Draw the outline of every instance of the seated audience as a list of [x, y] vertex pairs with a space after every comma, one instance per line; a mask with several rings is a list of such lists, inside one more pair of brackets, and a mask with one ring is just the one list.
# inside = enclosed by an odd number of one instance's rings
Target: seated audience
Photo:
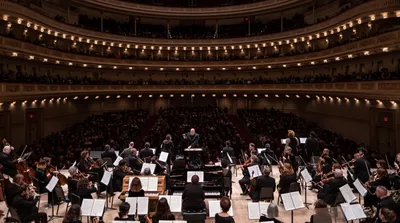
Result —
[[134, 177], [130, 185], [129, 195], [127, 196], [132, 197], [144, 197], [145, 194], [143, 188], [142, 190], [142, 186], [140, 178], [136, 177]]
[[201, 211], [205, 209], [206, 208], [204, 200], [205, 200], [205, 193], [202, 187], [199, 183], [199, 176], [195, 175], [191, 177], [191, 184], [186, 185], [186, 186], [182, 195], [182, 201], [183, 201], [182, 205], [182, 209], [186, 211]]
[[220, 213], [216, 213], [215, 216], [215, 223], [233, 223], [235, 222], [232, 216], [229, 215], [228, 212], [231, 207], [231, 202], [229, 198], [225, 196], [221, 198], [220, 202], [220, 206], [222, 211]]
[[68, 210], [68, 211], [62, 223], [82, 223], [81, 218], [81, 209], [80, 205], [76, 204], [73, 204]]
[[152, 223], [157, 223], [161, 220], [175, 220], [175, 216], [171, 213], [170, 208], [170, 207], [167, 200], [165, 198], [161, 198], [158, 202], [156, 208], [156, 210], [153, 216], [152, 217]]

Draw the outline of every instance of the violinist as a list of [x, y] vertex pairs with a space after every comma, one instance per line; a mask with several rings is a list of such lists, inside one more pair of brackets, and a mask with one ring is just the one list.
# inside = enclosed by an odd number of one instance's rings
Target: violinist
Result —
[[366, 149], [364, 148], [360, 148], [358, 151], [360, 157], [356, 160], [355, 159], [353, 171], [354, 171], [354, 180], [357, 179], [358, 179], [363, 183], [367, 182], [369, 180], [370, 172], [370, 165], [368, 161], [367, 161], [365, 157]]
[[285, 163], [290, 163], [292, 166], [295, 172], [296, 174], [298, 169], [298, 164], [293, 153], [292, 152], [292, 148], [290, 147], [286, 147], [283, 154], [282, 155], [282, 162]]
[[259, 165], [259, 163], [258, 159], [256, 155], [252, 155], [248, 161], [246, 161], [246, 163], [242, 165], [243, 171], [243, 178], [240, 180], [239, 181], [242, 191], [241, 195], [247, 195], [248, 193], [248, 191], [247, 186], [250, 185], [250, 174], [247, 168], [247, 167], [255, 165]]
[[375, 195], [376, 189], [378, 186], [382, 186], [386, 188], [390, 188], [391, 186], [388, 173], [387, 170], [381, 167], [382, 168], [379, 168], [371, 174], [370, 179], [365, 184], [365, 186], [369, 191], [364, 198], [364, 207], [367, 208], [372, 208], [372, 206], [376, 206], [378, 202], [378, 198]]
[[145, 161], [145, 162], [149, 162], [147, 161], [150, 160], [153, 155], [154, 155], [152, 150], [150, 148], [150, 143], [148, 142], [146, 142], [143, 149], [139, 151], [139, 157]]
[[[313, 178], [313, 183], [319, 183], [325, 176], [325, 178], [328, 177], [329, 173], [333, 170], [331, 158], [327, 156], [320, 158], [319, 167], [320, 170], [319, 171]], [[313, 188], [315, 188], [314, 186]], [[340, 167], [339, 168], [340, 170]]]
[[18, 174], [14, 177], [13, 182], [13, 183], [8, 184], [6, 192], [6, 202], [8, 206], [12, 206], [12, 202], [13, 198], [19, 194], [21, 186], [25, 184], [23, 181], [24, 177], [22, 174]]
[[81, 199], [82, 202], [84, 198], [88, 199], [93, 199], [92, 194], [93, 193], [97, 192], [97, 188], [90, 182], [88, 178], [83, 178], [79, 180], [77, 184], [77, 189], [76, 193]]
[[83, 150], [81, 153], [81, 158], [77, 165], [78, 168], [80, 172], [85, 173], [89, 172], [91, 166], [93, 162], [92, 158], [89, 156], [89, 152], [87, 150]]
[[11, 151], [15, 149], [11, 146], [7, 144], [4, 147], [2, 152], [0, 152], [0, 163], [3, 167], [2, 172], [3, 173], [10, 176], [11, 177], [15, 177], [15, 176], [17, 173], [16, 163], [18, 163], [24, 161], [20, 158], [13, 160], [12, 159], [10, 156]]
[[399, 173], [400, 171], [400, 153], [396, 154], [396, 155], [394, 163], [394, 166], [397, 173]]
[[262, 173], [263, 175], [257, 178], [253, 185], [254, 189], [251, 193], [250, 195], [252, 199], [253, 202], [258, 202], [260, 198], [261, 190], [263, 188], [272, 188], [274, 193], [276, 189], [276, 183], [274, 178], [270, 177], [271, 170], [267, 165], [262, 171]]
[[[96, 173], [97, 175], [96, 177], [92, 176], [91, 179], [94, 182], [99, 183], [103, 177], [105, 171], [104, 164], [102, 159], [97, 159], [94, 164], [95, 165], [91, 168], [91, 172]], [[99, 192], [102, 192], [106, 190], [106, 185], [105, 185], [101, 183], [99, 185]], [[96, 178], [98, 179], [95, 179]]]
[[377, 169], [382, 168], [387, 170], [388, 168], [388, 166], [385, 160], [377, 160], [376, 163]]
[[23, 185], [19, 188], [18, 192], [18, 196], [17, 194], [13, 199], [12, 205], [16, 210], [17, 211], [22, 223], [26, 223], [34, 221], [37, 222], [46, 223], [48, 222], [47, 218], [47, 214], [43, 212], [39, 212], [37, 206], [36, 208], [39, 197], [37, 196], [31, 196], [28, 185]]
[[126, 175], [127, 175], [128, 169], [127, 164], [125, 160], [121, 160], [119, 163], [118, 167], [115, 168], [113, 172], [113, 182], [114, 188], [113, 186], [114, 191], [122, 191], [123, 180]]
[[277, 186], [280, 195], [281, 194], [287, 193], [289, 192], [290, 184], [294, 182], [297, 182], [296, 175], [291, 164], [289, 163], [284, 163], [282, 169], [281, 168], [281, 173], [279, 183]]
[[75, 193], [76, 195], [78, 180], [81, 178], [79, 174], [78, 173], [78, 168], [75, 166], [71, 166], [68, 170], [70, 176], [69, 176], [67, 180], [68, 190], [68, 196], [71, 200], [71, 193]]
[[257, 155], [258, 153], [258, 152], [255, 147], [255, 144], [253, 143], [249, 143], [249, 149], [250, 155]]
[[334, 178], [329, 180], [324, 183], [323, 187], [318, 193], [318, 199], [321, 199], [331, 206], [336, 201], [336, 197], [339, 191], [339, 188], [348, 183], [344, 177], [343, 178], [343, 173], [342, 169], [335, 169], [333, 173], [334, 174]]
[[101, 157], [102, 159], [107, 158], [113, 159], [112, 160], [113, 163], [117, 158], [117, 156], [114, 150], [114, 149], [111, 148], [110, 145], [105, 145], [105, 150], [102, 154], [101, 152]]
[[46, 188], [47, 185], [50, 181], [53, 175], [47, 167], [47, 164], [45, 160], [43, 159], [41, 159], [38, 163], [36, 171], [36, 178], [39, 182], [39, 191], [40, 193], [44, 193], [47, 192], [48, 196], [48, 207], [52, 207], [51, 206], [53, 203], [53, 193], [48, 191]]

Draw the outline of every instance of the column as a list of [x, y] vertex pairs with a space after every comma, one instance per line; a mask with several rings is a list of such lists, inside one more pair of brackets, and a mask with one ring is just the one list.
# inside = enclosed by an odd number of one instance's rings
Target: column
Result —
[[100, 11], [101, 17], [101, 32], [103, 32], [103, 15], [104, 15], [103, 11]]
[[283, 10], [281, 13], [281, 31], [282, 33], [284, 29], [283, 24]]
[[137, 17], [135, 17], [134, 22], [134, 35], [137, 36]]
[[67, 23], [70, 23], [70, 7], [69, 2], [68, 0], [67, 9], [67, 18], [66, 19]]

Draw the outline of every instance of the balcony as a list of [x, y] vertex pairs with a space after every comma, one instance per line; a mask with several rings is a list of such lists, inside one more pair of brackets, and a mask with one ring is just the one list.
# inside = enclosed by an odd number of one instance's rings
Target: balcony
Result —
[[321, 96], [358, 97], [383, 100], [391, 100], [396, 101], [400, 100], [400, 80], [394, 80], [392, 81], [349, 82], [327, 83], [287, 84], [262, 84], [240, 85], [60, 85], [4, 83], [0, 84], [1, 88], [0, 98], [1, 102], [20, 100], [52, 98], [71, 96], [69, 97], [92, 95], [88, 97], [93, 99], [95, 95], [135, 94], [163, 94], [167, 95], [172, 94], [190, 94], [195, 93], [208, 94], [212, 93], [219, 97], [223, 94], [230, 96], [234, 94], [249, 94], [249, 98], [254, 94], [268, 94], [272, 97], [276, 94], [280, 94], [281, 97], [292, 94], [311, 95], [310, 97]]

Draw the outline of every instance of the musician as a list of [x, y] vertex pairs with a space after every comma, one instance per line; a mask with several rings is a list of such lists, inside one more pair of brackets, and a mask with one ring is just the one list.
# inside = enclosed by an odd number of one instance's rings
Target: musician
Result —
[[167, 134], [164, 141], [162, 142], [161, 147], [161, 151], [168, 153], [169, 153], [168, 159], [167, 162], [169, 165], [170, 156], [176, 153], [176, 151], [174, 149], [174, 145], [170, 134]]
[[296, 174], [298, 169], [298, 164], [295, 158], [295, 156], [292, 152], [292, 148], [290, 147], [286, 147], [282, 156], [282, 159], [283, 163], [290, 163], [292, 166], [295, 172]]
[[310, 221], [309, 223], [318, 223], [322, 222], [327, 223], [332, 223], [332, 220], [329, 212], [327, 207], [327, 203], [322, 200], [317, 200], [314, 204], [315, 210], [315, 214], [311, 216]]
[[136, 177], [134, 177], [130, 185], [130, 188], [128, 197], [144, 197], [145, 195], [145, 193], [143, 189], [142, 190], [142, 186], [140, 178]]
[[188, 141], [188, 149], [192, 148], [196, 148], [200, 147], [199, 145], [199, 141], [200, 135], [196, 133], [194, 128], [191, 128], [189, 133], [183, 134], [183, 138]]
[[205, 200], [205, 193], [202, 187], [199, 183], [199, 176], [195, 175], [191, 177], [191, 184], [186, 185], [184, 191], [182, 195], [182, 201], [183, 201], [182, 205], [182, 209], [188, 211], [200, 211], [206, 208], [204, 200]]
[[306, 140], [305, 144], [306, 154], [307, 152], [307, 157], [309, 157], [309, 158], [316, 154], [319, 154], [319, 142], [314, 131], [311, 131], [309, 136]]
[[114, 149], [111, 148], [110, 145], [105, 145], [105, 150], [102, 154], [101, 152], [101, 159], [107, 158], [111, 158], [112, 160], [113, 163], [117, 158], [117, 156], [114, 150]]
[[62, 223], [82, 223], [81, 219], [80, 221], [81, 215], [81, 208], [79, 204], [73, 204], [68, 210], [68, 211]]
[[396, 212], [399, 217], [400, 215], [398, 205], [397, 205], [392, 196], [389, 195], [388, 192], [387, 188], [383, 186], [378, 186], [376, 189], [376, 197], [378, 198], [378, 202], [376, 208], [377, 208], [376, 213], [374, 218], [375, 220], [380, 219], [379, 212], [380, 214], [380, 210], [385, 209], [387, 209], [392, 210]]
[[143, 149], [139, 152], [139, 157], [145, 161], [145, 162], [149, 162], [149, 161], [154, 154], [153, 153], [153, 152], [150, 148], [150, 143], [148, 142], [146, 142]]
[[231, 189], [231, 183], [228, 185], [224, 185], [224, 177], [229, 178], [229, 181], [232, 182], [232, 172], [228, 166], [229, 161], [228, 163], [226, 160], [222, 160], [221, 163], [222, 170], [222, 174], [223, 178], [221, 180], [221, 185], [223, 185], [224, 192], [224, 196], [229, 196], [228, 193]]
[[134, 148], [134, 142], [130, 142], [128, 148], [125, 148], [120, 155], [122, 158], [126, 158], [132, 155], [132, 151]]
[[14, 148], [9, 145], [4, 146], [2, 153], [1, 151], [0, 154], [0, 164], [3, 166], [2, 173], [7, 175], [13, 178], [17, 173], [16, 163], [18, 163], [24, 161], [20, 158], [13, 160], [12, 159], [10, 156], [11, 151], [14, 149]]
[[97, 175], [98, 176], [94, 175], [89, 179], [92, 181], [97, 183], [101, 183], [99, 185], [100, 187], [98, 188], [100, 193], [106, 190], [107, 188], [108, 187], [104, 184], [100, 182], [103, 177], [105, 171], [105, 167], [102, 159], [97, 159], [94, 164], [90, 171], [92, 173], [96, 173]]
[[267, 222], [280, 223], [284, 223], [275, 218], [279, 217], [279, 209], [277, 205], [273, 203], [270, 203], [268, 206], [267, 211], [267, 215], [261, 215], [259, 221], [262, 222]]
[[255, 144], [253, 143], [249, 143], [249, 146], [250, 156], [253, 155], [257, 155], [258, 153], [258, 152], [255, 147]]
[[379, 213], [379, 217], [381, 221], [381, 222], [390, 223], [394, 223], [398, 222], [397, 219], [398, 219], [395, 212], [394, 211], [387, 208], [382, 208]]
[[[38, 188], [40, 193], [46, 193], [47, 191], [48, 197], [48, 207], [52, 207], [50, 206], [56, 202], [54, 201], [53, 197], [53, 193], [48, 191], [46, 188], [47, 185], [50, 181], [52, 177], [52, 172], [51, 174], [49, 170], [46, 161], [43, 159], [41, 159], [38, 163], [35, 175], [37, 180], [39, 181], [39, 188]], [[57, 171], [52, 171], [55, 172]]]
[[142, 175], [145, 176], [154, 176], [156, 175], [151, 173], [151, 169], [148, 167], [146, 167], [143, 171]]
[[364, 183], [368, 181], [370, 174], [370, 166], [368, 162], [365, 157], [366, 150], [364, 148], [360, 148], [359, 150], [359, 154], [360, 158], [359, 158], [354, 162], [354, 166], [353, 170], [354, 174], [354, 180], [357, 179]]
[[129, 217], [130, 204], [127, 202], [122, 202], [119, 207], [118, 217], [114, 217], [116, 218], [113, 220], [120, 221], [131, 221], [135, 220], [131, 217]]
[[127, 169], [127, 164], [125, 160], [121, 160], [119, 163], [118, 167], [115, 168], [113, 172], [113, 178], [114, 188], [113, 186], [114, 191], [122, 191], [123, 179], [127, 174], [126, 175]]
[[166, 198], [163, 198], [159, 199], [157, 204], [155, 213], [152, 217], [152, 223], [157, 223], [161, 220], [175, 220], [175, 216], [171, 213], [170, 208], [170, 207]]
[[68, 192], [68, 198], [71, 199], [71, 194], [74, 193], [76, 194], [78, 181], [79, 178], [78, 173], [78, 168], [75, 166], [71, 166], [68, 170], [70, 176], [69, 176], [67, 180]]
[[83, 150], [81, 153], [81, 158], [77, 165], [78, 168], [80, 172], [85, 173], [89, 172], [92, 162], [91, 157], [90, 159], [89, 152], [87, 150]]
[[[312, 182], [314, 183], [318, 183], [324, 178], [331, 177], [329, 176], [332, 171], [333, 169], [333, 171], [338, 168], [341, 169], [341, 166], [338, 166], [332, 167], [332, 162], [330, 157], [328, 156], [323, 156], [325, 157], [321, 157], [317, 168], [318, 169], [316, 174], [313, 178]], [[313, 185], [313, 188], [316, 189], [315, 185]]]
[[298, 149], [297, 149], [300, 144], [299, 140], [296, 136], [295, 138], [295, 132], [292, 130], [288, 130], [288, 138], [286, 138], [286, 141], [285, 148], [289, 147], [292, 148], [292, 152], [294, 155], [298, 155]]
[[229, 198], [225, 196], [221, 198], [220, 202], [220, 206], [222, 211], [220, 213], [216, 213], [215, 216], [215, 223], [235, 223], [234, 218], [228, 214], [229, 210], [231, 207], [231, 203]]
[[43, 212], [39, 212], [37, 206], [36, 208], [37, 203], [40, 198], [41, 197], [35, 196], [30, 196], [33, 194], [30, 194], [28, 190], [29, 190], [28, 185], [22, 185], [19, 189], [18, 194], [13, 199], [12, 205], [16, 210], [20, 219], [21, 219], [22, 223], [27, 223], [33, 221], [37, 222], [46, 223], [48, 222], [47, 218], [47, 214]]
[[141, 169], [142, 163], [137, 156], [137, 152], [136, 148], [134, 148], [131, 150], [131, 154], [126, 158], [123, 160], [126, 160], [128, 165], [132, 170], [135, 174], [139, 174]]
[[394, 165], [396, 172], [400, 172], [400, 153], [398, 153], [397, 155], [396, 153], [395, 162], [394, 160]]
[[89, 199], [93, 199], [92, 194], [93, 193], [97, 192], [97, 189], [92, 182], [90, 182], [88, 178], [83, 178], [79, 180], [77, 184], [77, 189], [76, 194], [80, 197], [81, 201], [82, 202], [84, 198]]
[[151, 163], [156, 165], [155, 167], [154, 174], [157, 175], [163, 175], [167, 174], [167, 167], [164, 165], [160, 164], [160, 163], [155, 155], [151, 159]]
[[376, 163], [377, 169], [382, 168], [387, 170], [388, 169], [388, 165], [385, 160], [379, 159], [381, 160], [377, 160]]
[[328, 179], [324, 181], [323, 182], [323, 187], [318, 193], [318, 199], [322, 199], [326, 204], [333, 205], [336, 199], [336, 197], [339, 191], [339, 188], [343, 186], [348, 183], [347, 182], [346, 180], [343, 176], [343, 171], [340, 169], [335, 169], [334, 172], [334, 178]]
[[12, 204], [13, 198], [19, 194], [21, 186], [25, 184], [23, 180], [24, 178], [25, 177], [21, 174], [16, 174], [13, 180], [13, 183], [9, 183], [6, 189], [5, 194], [6, 204], [11, 207], [12, 207]]
[[378, 186], [382, 186], [386, 188], [391, 188], [391, 184], [389, 178], [387, 170], [383, 168], [380, 168], [373, 172], [368, 182], [365, 183], [365, 185], [369, 191], [364, 198], [364, 207], [367, 208], [372, 208], [372, 206], [376, 206], [378, 202], [378, 197], [374, 195]]
[[253, 183], [252, 182], [253, 189], [254, 187], [253, 191], [250, 192], [250, 197], [252, 198], [253, 202], [258, 202], [260, 198], [261, 189], [264, 188], [272, 188], [274, 193], [276, 189], [276, 183], [274, 178], [270, 177], [270, 175], [271, 171], [269, 167], [264, 167], [263, 171], [263, 175], [258, 177], [253, 185]]
[[325, 157], [328, 156], [329, 158], [330, 154], [330, 150], [328, 148], [324, 148], [322, 153], [320, 157], [320, 159]]
[[289, 192], [290, 184], [296, 182], [297, 182], [296, 175], [291, 164], [289, 163], [284, 163], [280, 170], [281, 173], [279, 183], [277, 187], [280, 194], [288, 193]]
[[243, 177], [240, 181], [239, 179], [239, 183], [241, 187], [242, 191], [241, 195], [247, 195], [248, 193], [247, 185], [250, 185], [250, 174], [247, 167], [255, 165], [259, 165], [259, 163], [258, 159], [256, 155], [252, 155], [248, 161], [244, 164], [243, 165]]
[[222, 153], [222, 157], [223, 159], [227, 159], [229, 161], [228, 157], [227, 156], [228, 153], [230, 157], [233, 157], [234, 155], [234, 151], [232, 147], [231, 148], [231, 143], [228, 139], [228, 142], [227, 140], [225, 144], [227, 145], [223, 148]]

